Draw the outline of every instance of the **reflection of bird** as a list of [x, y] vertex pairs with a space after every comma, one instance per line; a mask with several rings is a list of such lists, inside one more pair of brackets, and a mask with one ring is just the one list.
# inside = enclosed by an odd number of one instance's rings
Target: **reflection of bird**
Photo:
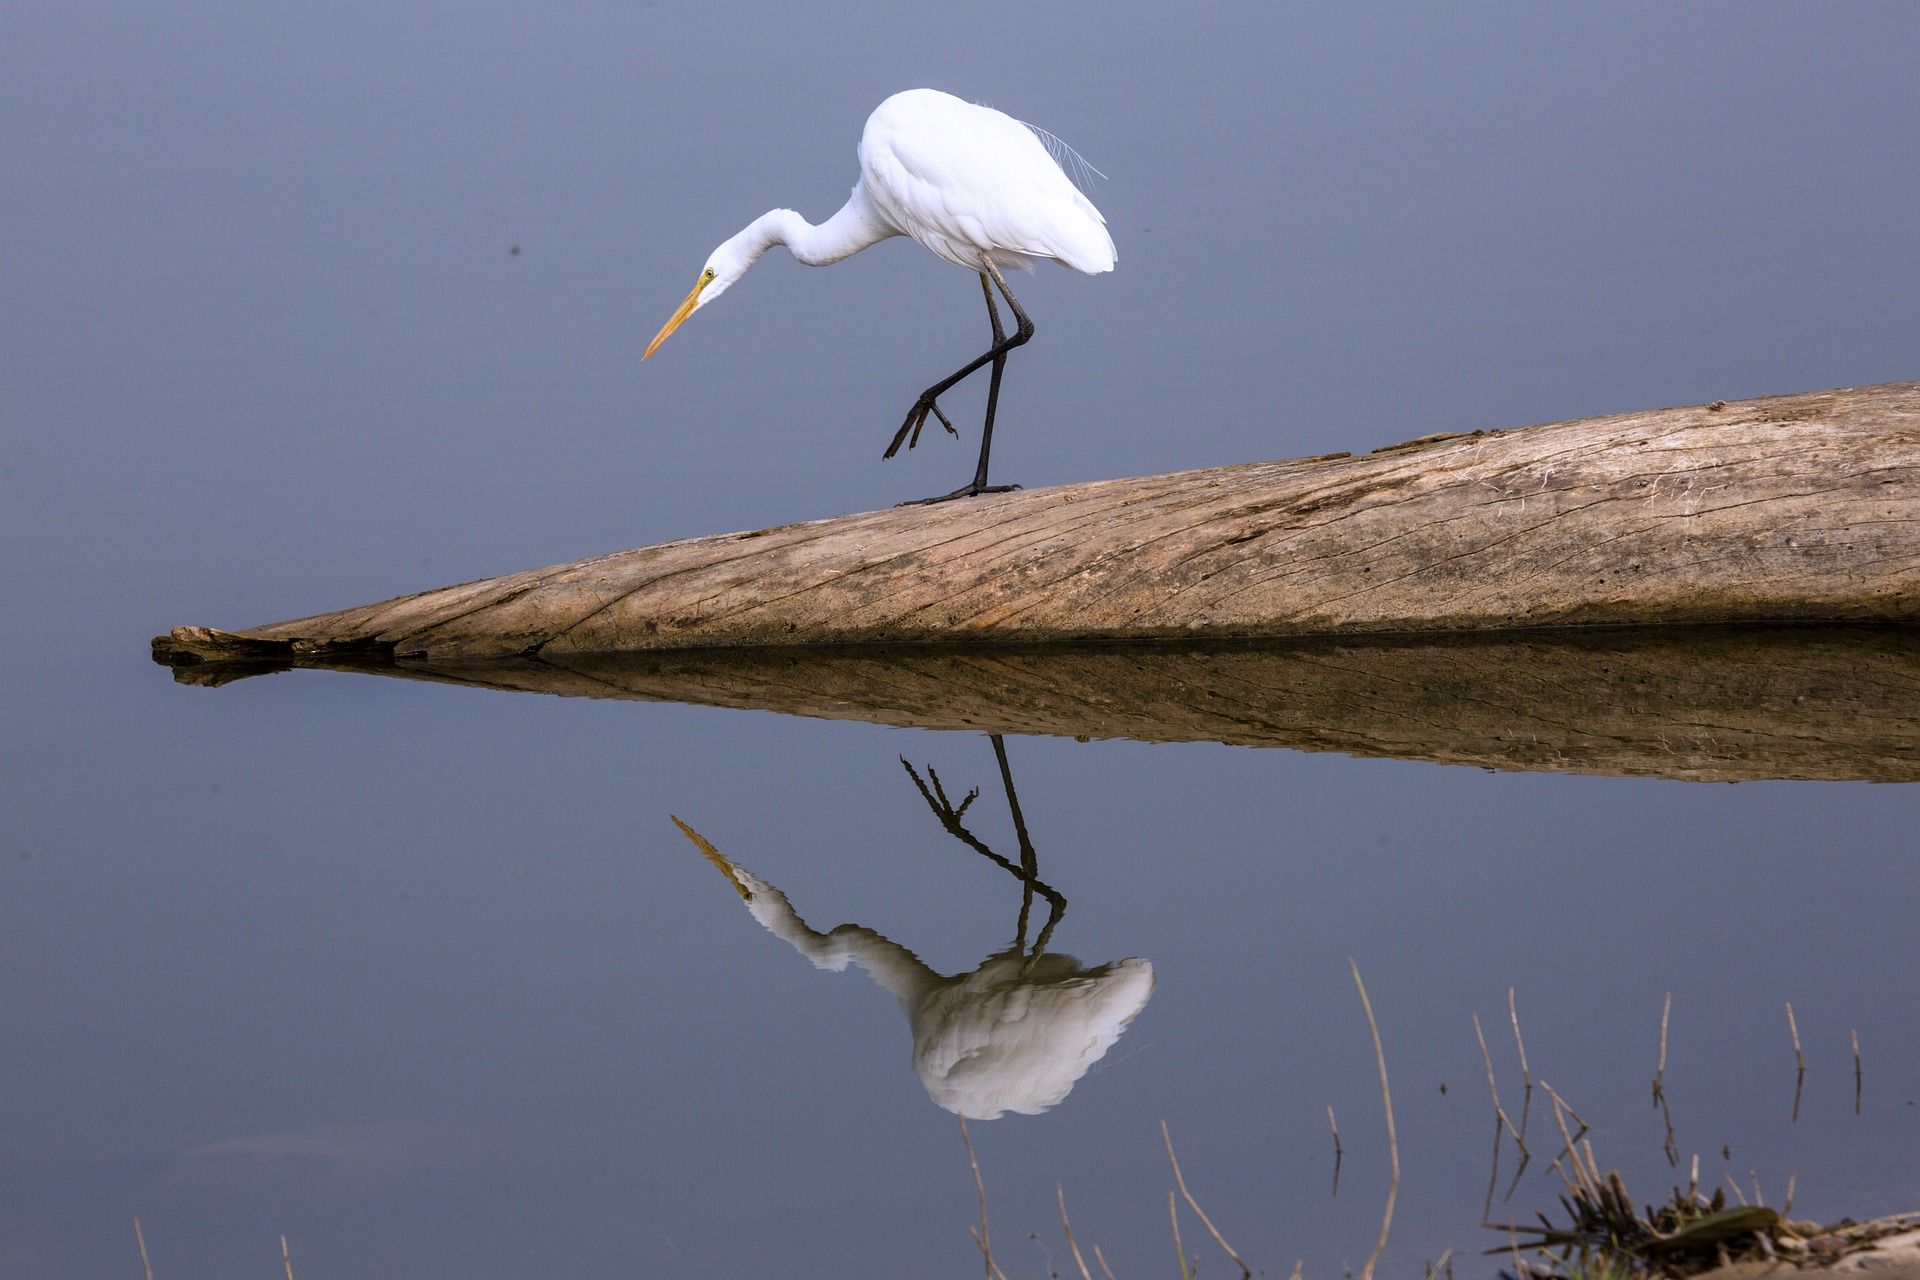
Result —
[[1035, 1115], [1059, 1103], [1116, 1041], [1145, 1005], [1156, 983], [1152, 966], [1144, 959], [1130, 958], [1088, 969], [1070, 956], [1042, 952], [1030, 955], [1018, 944], [989, 957], [971, 972], [946, 977], [934, 971], [907, 948], [866, 927], [846, 923], [822, 934], [806, 924], [782, 892], [732, 862], [677, 817], [676, 825], [731, 882], [756, 920], [822, 969], [839, 972], [854, 962], [897, 998], [912, 1027], [914, 1067], [931, 1099], [941, 1108], [971, 1119], [993, 1119], [1008, 1111]]
[[[762, 215], [713, 251], [692, 290], [646, 349], [649, 357], [693, 312], [726, 291], [769, 247], [783, 243], [803, 265], [828, 265], [890, 237], [908, 235], [939, 257], [979, 273], [994, 339], [991, 349], [920, 394], [884, 454], [890, 459], [904, 442], [913, 448], [930, 413], [955, 435], [936, 398], [980, 367], [992, 365], [981, 447], [974, 480], [945, 499], [1014, 488], [986, 485], [988, 459], [998, 391], [1007, 352], [1032, 338], [1034, 327], [1002, 276], [1001, 267], [1029, 268], [1047, 259], [1092, 275], [1114, 267], [1117, 253], [1099, 210], [1077, 190], [1033, 131], [1010, 116], [928, 88], [894, 94], [870, 114], [857, 150], [861, 173], [844, 207], [818, 227], [791, 210], [776, 209]], [[997, 286], [1018, 321], [1014, 335], [1006, 335], [993, 297]]]

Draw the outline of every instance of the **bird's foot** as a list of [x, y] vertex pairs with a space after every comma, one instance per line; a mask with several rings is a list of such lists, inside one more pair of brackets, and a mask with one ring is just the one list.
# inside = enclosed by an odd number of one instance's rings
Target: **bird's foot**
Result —
[[904, 442], [909, 450], [917, 446], [918, 440], [930, 412], [949, 433], [957, 438], [958, 433], [931, 396], [923, 395], [910, 410], [883, 455], [883, 459], [889, 459], [897, 453]]
[[901, 762], [921, 794], [943, 826], [951, 830], [959, 826], [966, 811], [980, 794], [977, 786], [970, 789], [957, 806], [950, 801], [936, 772], [930, 764], [927, 768], [927, 780], [923, 781], [909, 761], [903, 756]]
[[899, 503], [895, 506], [928, 505], [985, 494], [1005, 493], [1020, 490], [1022, 486], [1014, 484], [991, 486], [976, 483], [965, 486], [949, 493], [928, 498]]

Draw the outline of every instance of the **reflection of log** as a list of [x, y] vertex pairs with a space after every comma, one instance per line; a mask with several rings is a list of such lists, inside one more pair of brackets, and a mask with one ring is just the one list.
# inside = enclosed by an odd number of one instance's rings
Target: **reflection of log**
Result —
[[1297, 460], [1037, 490], [677, 542], [449, 588], [239, 634], [184, 628], [159, 643], [163, 661], [236, 656], [254, 642], [298, 649], [352, 647], [435, 658], [749, 645], [899, 642], [1010, 642], [1452, 631], [1581, 624], [1920, 619], [1920, 383], [1904, 383], [1432, 438], [1355, 457]]
[[[1766, 629], [1592, 630], [1415, 640], [1306, 641], [1282, 646], [1220, 645], [1178, 651], [1155, 646], [679, 651], [372, 665], [361, 669], [476, 686], [577, 696], [675, 701], [920, 727], [1174, 742], [1203, 740], [1524, 769], [1720, 780], [1774, 778], [1920, 780], [1920, 632], [1898, 628], [1791, 627]], [[215, 682], [264, 668], [215, 664], [182, 667], [177, 678]], [[302, 665], [347, 665], [312, 657]]]

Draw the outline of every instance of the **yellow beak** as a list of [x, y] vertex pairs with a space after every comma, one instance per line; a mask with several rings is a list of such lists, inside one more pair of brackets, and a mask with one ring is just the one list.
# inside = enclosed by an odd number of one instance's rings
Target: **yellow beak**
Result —
[[743, 900], [752, 901], [752, 894], [739, 878], [731, 862], [700, 834], [676, 817], [671, 817], [674, 823], [712, 864], [723, 873]]
[[652, 341], [643, 355], [643, 361], [650, 357], [664, 342], [693, 312], [703, 291], [714, 278], [703, 271], [700, 279]]

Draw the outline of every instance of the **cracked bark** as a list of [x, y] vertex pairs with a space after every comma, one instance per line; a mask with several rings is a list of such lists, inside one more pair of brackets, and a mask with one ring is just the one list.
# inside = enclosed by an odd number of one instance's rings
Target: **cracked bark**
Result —
[[233, 633], [186, 627], [156, 641], [156, 657], [176, 663], [362, 652], [428, 660], [646, 650], [885, 643], [1044, 643], [1479, 631], [1589, 624], [1662, 625], [1789, 620], [1920, 621], [1920, 383], [1903, 383], [1623, 415], [1520, 429], [1429, 437], [1362, 455], [1258, 464], [1043, 489], [674, 542]]

